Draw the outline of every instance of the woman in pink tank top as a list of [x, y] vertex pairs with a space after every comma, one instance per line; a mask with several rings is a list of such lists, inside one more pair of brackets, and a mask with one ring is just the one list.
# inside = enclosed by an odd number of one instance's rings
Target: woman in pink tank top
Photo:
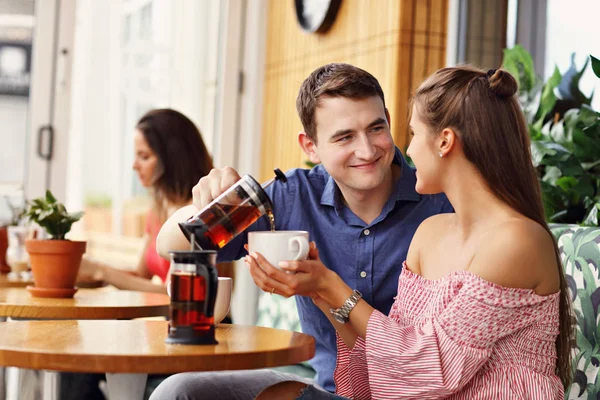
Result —
[[[273, 268], [259, 253], [245, 257], [254, 280], [263, 290], [287, 296], [298, 295], [310, 296], [337, 329], [337, 364], [334, 376], [336, 395], [296, 382], [285, 382], [266, 389], [258, 398], [297, 399], [564, 399], [564, 389], [570, 382], [570, 343], [572, 336], [569, 295], [556, 244], [545, 221], [539, 183], [532, 162], [527, 124], [516, 97], [517, 82], [506, 70], [485, 71], [469, 66], [440, 69], [419, 86], [413, 100], [410, 124], [413, 137], [407, 152], [417, 168], [416, 191], [423, 196], [445, 192], [456, 213], [436, 215], [423, 222], [415, 233], [398, 281], [397, 296], [387, 316], [372, 308], [355, 287], [369, 279], [359, 264], [347, 266], [357, 270], [356, 281], [346, 282], [323, 265], [313, 245], [308, 261], [283, 262], [278, 266], [293, 274]], [[375, 152], [367, 150], [369, 132], [354, 132], [343, 146], [352, 146], [356, 159]], [[378, 160], [361, 160], [362, 164]]]
[[[191, 203], [193, 186], [212, 169], [212, 160], [197, 128], [186, 116], [172, 109], [156, 109], [148, 112], [137, 123], [134, 138], [135, 157], [133, 165], [141, 184], [153, 193], [153, 205], [147, 216], [143, 252], [135, 269], [130, 273], [113, 267], [99, 260], [93, 260], [86, 256], [82, 262], [80, 274], [104, 281], [121, 289], [166, 293], [165, 283], [169, 269], [169, 261], [162, 258], [156, 253], [156, 238], [162, 225], [171, 212]], [[151, 279], [154, 275], [159, 276], [163, 285], [152, 284]]]

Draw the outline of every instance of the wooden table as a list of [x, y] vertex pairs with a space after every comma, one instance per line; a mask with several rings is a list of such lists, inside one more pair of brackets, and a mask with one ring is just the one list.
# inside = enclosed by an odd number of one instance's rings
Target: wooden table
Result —
[[[34, 284], [33, 279], [31, 275], [25, 275], [25, 278], [23, 275], [15, 276], [15, 274], [0, 274], [0, 288], [24, 288], [27, 286]], [[105, 285], [105, 283], [101, 281], [80, 281], [75, 284], [80, 288], [97, 288], [101, 287]]]
[[[168, 318], [170, 298], [165, 294], [99, 289], [79, 289], [73, 298], [69, 299], [35, 298], [25, 288], [5, 288], [0, 290], [0, 326], [4, 326], [6, 317], [24, 319], [128, 319], [144, 317], [164, 316]], [[4, 368], [0, 368], [0, 400], [4, 400], [6, 393]], [[23, 376], [23, 381], [33, 379]]]
[[0, 365], [32, 369], [77, 372], [106, 373], [111, 398], [136, 399], [142, 397], [148, 373], [162, 374], [195, 371], [233, 370], [263, 368], [294, 364], [308, 360], [314, 356], [315, 342], [314, 337], [300, 333], [262, 327], [219, 324], [216, 330], [217, 345], [170, 345], [163, 342], [167, 336], [168, 321], [139, 321], [12, 321], [0, 324]]
[[169, 310], [170, 298], [165, 294], [115, 290], [111, 291], [99, 289], [79, 289], [73, 298], [69, 299], [35, 298], [31, 296], [29, 292], [22, 288], [6, 288], [0, 290], [0, 317], [31, 319], [127, 319], [156, 316], [168, 316]]
[[0, 274], [0, 288], [8, 288], [12, 287], [19, 288], [23, 288], [34, 283], [31, 279], [23, 279], [20, 277], [15, 277], [11, 274], [12, 275], [4, 274]]

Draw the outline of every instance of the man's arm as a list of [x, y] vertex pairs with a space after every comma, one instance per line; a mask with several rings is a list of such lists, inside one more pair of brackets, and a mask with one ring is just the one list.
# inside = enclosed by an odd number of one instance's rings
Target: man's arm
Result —
[[163, 225], [157, 237], [156, 244], [157, 252], [163, 257], [168, 259], [168, 255], [169, 251], [182, 250], [189, 250], [190, 244], [179, 228], [178, 223], [185, 221], [212, 202], [216, 198], [237, 182], [240, 178], [239, 174], [232, 167], [225, 167], [220, 169], [212, 169], [209, 174], [201, 178], [197, 185], [192, 189], [193, 205], [184, 207], [176, 211]]
[[157, 236], [156, 243], [157, 252], [164, 258], [169, 259], [169, 251], [184, 250], [190, 250], [190, 244], [186, 237], [183, 234], [178, 224], [185, 221], [198, 211], [194, 205], [188, 205], [174, 212], [162, 226]]

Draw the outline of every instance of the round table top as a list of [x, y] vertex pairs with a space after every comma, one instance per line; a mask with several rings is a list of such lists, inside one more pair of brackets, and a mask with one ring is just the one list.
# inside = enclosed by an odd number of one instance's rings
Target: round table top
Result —
[[294, 364], [311, 359], [315, 351], [314, 337], [301, 333], [263, 327], [220, 324], [216, 328], [217, 345], [195, 345], [165, 344], [168, 333], [168, 321], [135, 320], [131, 321], [12, 321], [0, 323], [0, 365], [31, 369], [40, 369], [60, 371], [102, 373], [149, 373], [166, 374], [190, 371], [206, 371], [252, 369]]
[[73, 298], [68, 299], [42, 298], [33, 297], [25, 288], [5, 288], [0, 290], [0, 317], [5, 317], [31, 319], [128, 319], [144, 317], [168, 316], [170, 299], [166, 294], [149, 293], [134, 291], [94, 289], [81, 289], [76, 292]]
[[[18, 275], [14, 274], [0, 274], [0, 288], [24, 288], [30, 285], [34, 285], [33, 279], [31, 274], [22, 274]], [[93, 281], [87, 280], [85, 281], [80, 281], [75, 284], [80, 288], [98, 288], [106, 285], [101, 281]]]

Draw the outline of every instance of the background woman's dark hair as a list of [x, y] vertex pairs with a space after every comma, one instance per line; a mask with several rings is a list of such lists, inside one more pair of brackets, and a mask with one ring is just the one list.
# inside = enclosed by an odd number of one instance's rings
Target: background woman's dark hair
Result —
[[136, 128], [141, 131], [150, 147], [157, 156], [160, 164], [157, 168], [157, 175], [153, 184], [156, 204], [160, 215], [162, 210], [162, 199], [166, 198], [170, 202], [178, 204], [189, 201], [192, 197], [192, 189], [202, 177], [208, 174], [213, 167], [211, 157], [202, 139], [200, 132], [193, 122], [184, 115], [172, 109], [155, 109], [146, 113], [137, 123]]
[[419, 86], [413, 100], [422, 119], [436, 134], [449, 127], [455, 130], [463, 147], [466, 158], [477, 168], [494, 194], [514, 209], [543, 226], [552, 239], [560, 277], [560, 332], [555, 345], [558, 357], [556, 371], [566, 389], [571, 380], [571, 345], [573, 336], [570, 299], [557, 244], [546, 223], [539, 182], [532, 162], [527, 124], [516, 97], [517, 83], [509, 73], [501, 69], [485, 72], [477, 68], [467, 65], [439, 70]]

